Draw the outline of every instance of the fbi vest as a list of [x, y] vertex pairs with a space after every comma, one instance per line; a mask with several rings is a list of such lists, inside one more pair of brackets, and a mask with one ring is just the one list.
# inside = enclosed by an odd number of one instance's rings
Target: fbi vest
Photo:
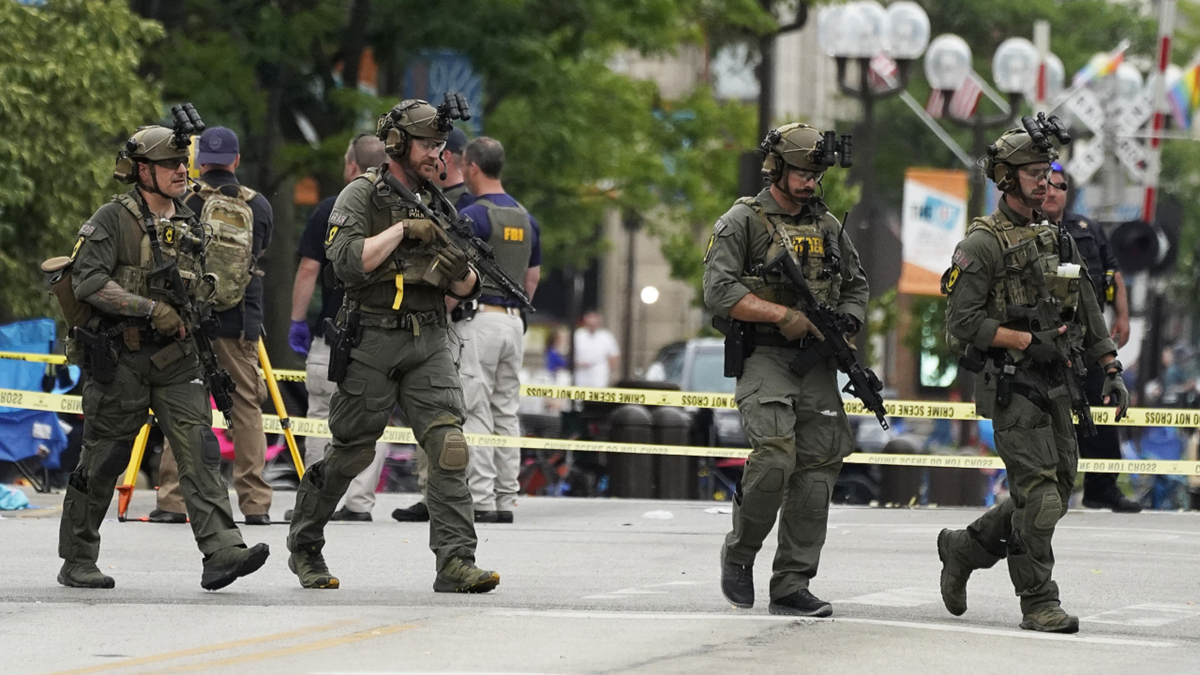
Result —
[[840, 260], [839, 227], [838, 221], [822, 208], [809, 208], [800, 220], [779, 214], [766, 214], [757, 199], [747, 197], [736, 200], [738, 204], [748, 206], [754, 215], [750, 220], [750, 226], [764, 227], [771, 237], [772, 246], [768, 248], [768, 259], [747, 261], [746, 273], [739, 279], [753, 294], [768, 301], [791, 307], [799, 307], [799, 297], [777, 270], [766, 276], [762, 276], [760, 270], [783, 250], [782, 243], [799, 265], [813, 294], [819, 302], [836, 307], [842, 280]]
[[[532, 252], [534, 235], [532, 223], [528, 212], [522, 207], [507, 207], [496, 205], [484, 197], [475, 203], [487, 209], [491, 230], [491, 235], [487, 242], [495, 253], [495, 261], [507, 274], [519, 284], [523, 284]], [[481, 279], [482, 294], [503, 297], [506, 293], [491, 279], [485, 276]]]

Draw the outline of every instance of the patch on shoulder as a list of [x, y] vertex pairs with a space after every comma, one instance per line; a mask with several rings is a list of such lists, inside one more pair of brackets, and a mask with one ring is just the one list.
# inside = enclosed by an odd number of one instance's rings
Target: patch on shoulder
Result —
[[346, 212], [338, 210], [333, 210], [329, 218], [328, 223], [332, 225], [340, 227], [340, 226], [344, 225], [350, 214]]
[[957, 248], [954, 252], [952, 257], [952, 261], [955, 267], [959, 268], [961, 270], [966, 270], [970, 268], [971, 264], [973, 264], [973, 260], [962, 251], [961, 248]]
[[95, 230], [95, 225], [89, 221], [84, 223], [81, 227], [78, 234], [82, 237], [90, 236]]

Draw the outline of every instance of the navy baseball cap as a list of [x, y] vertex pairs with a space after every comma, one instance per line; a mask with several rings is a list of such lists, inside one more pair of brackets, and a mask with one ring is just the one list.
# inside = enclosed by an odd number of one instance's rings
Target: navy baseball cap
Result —
[[210, 164], [221, 165], [228, 165], [233, 163], [239, 153], [239, 141], [236, 133], [226, 127], [212, 127], [205, 130], [200, 137], [196, 159], [198, 165]]
[[446, 143], [446, 150], [452, 154], [457, 155], [461, 155], [464, 151], [468, 141], [466, 134], [458, 128], [454, 128], [449, 134]]

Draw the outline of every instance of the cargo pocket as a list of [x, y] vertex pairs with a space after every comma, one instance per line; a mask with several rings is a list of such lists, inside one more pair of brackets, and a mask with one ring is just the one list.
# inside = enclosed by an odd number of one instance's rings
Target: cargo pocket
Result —
[[429, 376], [428, 385], [434, 406], [460, 420], [463, 418], [464, 400], [461, 385], [457, 378], [449, 377]]
[[993, 420], [997, 452], [1006, 464], [1032, 471], [1054, 470], [1057, 464], [1051, 424], [1051, 415], [1034, 404], [1022, 395], [1013, 394], [1011, 403], [1005, 408], [997, 408]]

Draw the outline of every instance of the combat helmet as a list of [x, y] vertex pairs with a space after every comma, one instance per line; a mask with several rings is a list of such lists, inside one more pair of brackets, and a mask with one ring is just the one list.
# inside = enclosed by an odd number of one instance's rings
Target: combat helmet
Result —
[[1028, 116], [1022, 118], [1022, 127], [1015, 127], [1004, 132], [996, 142], [988, 147], [986, 156], [982, 160], [985, 175], [994, 182], [1001, 192], [1014, 192], [1019, 185], [1015, 170], [1022, 166], [1039, 163], [1052, 163], [1060, 157], [1050, 140], [1055, 139], [1065, 145], [1072, 141], [1061, 121], [1055, 116], [1047, 117], [1040, 113], [1036, 119]]
[[125, 146], [118, 154], [113, 177], [123, 183], [134, 183], [137, 177], [136, 162], [143, 161], [150, 162], [162, 160], [177, 159], [185, 163], [188, 159], [188, 145], [178, 145], [175, 132], [171, 128], [156, 125], [141, 127], [126, 142]]
[[443, 141], [447, 139], [452, 126], [444, 121], [437, 108], [424, 100], [406, 98], [378, 119], [376, 134], [380, 140], [384, 141], [387, 154], [396, 157], [406, 156], [411, 138], [427, 138]]
[[820, 146], [824, 136], [814, 128], [801, 123], [793, 123], [770, 131], [760, 145], [760, 150], [765, 153], [762, 169], [762, 173], [773, 182], [780, 178], [784, 164], [795, 168], [820, 174], [830, 166], [822, 162], [824, 158]]

